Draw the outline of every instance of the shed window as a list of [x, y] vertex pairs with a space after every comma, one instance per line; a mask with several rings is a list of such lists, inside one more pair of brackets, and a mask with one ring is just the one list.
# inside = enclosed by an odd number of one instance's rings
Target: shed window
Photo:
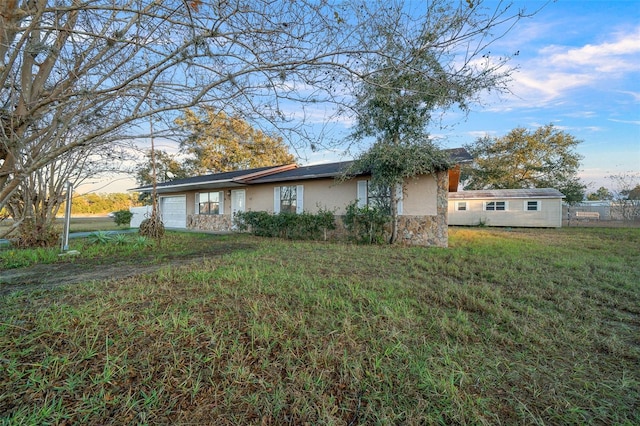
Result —
[[203, 215], [215, 215], [220, 214], [221, 210], [221, 199], [220, 192], [209, 192], [205, 193], [198, 193], [198, 214]]
[[526, 200], [525, 203], [525, 210], [528, 211], [537, 211], [541, 210], [540, 201], [534, 200]]
[[465, 201], [458, 201], [460, 202], [456, 202], [456, 210], [459, 211], [466, 211], [467, 209], [467, 202]]
[[505, 201], [492, 201], [490, 202], [485, 202], [484, 205], [484, 210], [487, 211], [506, 211], [507, 209], [507, 202]]

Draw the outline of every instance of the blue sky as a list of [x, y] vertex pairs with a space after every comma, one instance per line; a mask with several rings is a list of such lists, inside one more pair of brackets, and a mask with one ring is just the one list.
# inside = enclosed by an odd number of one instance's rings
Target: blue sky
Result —
[[[447, 149], [467, 144], [484, 135], [503, 136], [516, 127], [532, 129], [551, 123], [582, 141], [577, 151], [584, 157], [579, 175], [591, 192], [601, 186], [612, 186], [606, 176], [625, 172], [640, 173], [640, 1], [559, 0], [547, 4], [540, 12], [519, 22], [509, 34], [491, 47], [492, 54], [510, 54], [520, 51], [510, 64], [517, 67], [509, 87], [512, 94], [482, 97], [482, 105], [476, 105], [466, 118], [455, 111], [447, 112], [444, 121], [450, 127], [446, 132], [431, 128], [431, 134]], [[515, 1], [514, 6], [535, 10], [548, 3], [541, 1]], [[324, 152], [309, 156], [310, 162], [333, 160], [334, 154]]]
[[[601, 186], [611, 186], [606, 176], [623, 172], [640, 173], [640, 0], [605, 1], [597, 0], [559, 0], [549, 2], [540, 12], [519, 22], [509, 34], [491, 47], [492, 54], [509, 54], [520, 51], [510, 64], [518, 68], [510, 85], [511, 94], [503, 94], [498, 97], [483, 97], [483, 105], [476, 105], [466, 118], [454, 110], [446, 114], [444, 122], [451, 125], [446, 132], [438, 129], [429, 130], [444, 148], [456, 147], [472, 142], [482, 135], [503, 136], [516, 127], [535, 128], [551, 123], [582, 141], [577, 152], [584, 157], [579, 175], [591, 192]], [[316, 163], [349, 159], [337, 151], [307, 152], [302, 163]], [[99, 192], [120, 192], [136, 186], [134, 180], [118, 177], [113, 183], [93, 190]], [[517, 0], [513, 5], [530, 10], [537, 9], [547, 2]], [[349, 132], [340, 122], [328, 127], [338, 133]], [[172, 151], [176, 148], [161, 145], [160, 149]], [[86, 185], [83, 191], [92, 190]]]
[[[623, 172], [640, 172], [640, 1], [560, 0], [548, 5], [533, 17], [520, 22], [512, 32], [495, 47], [520, 51], [513, 64], [519, 67], [510, 86], [513, 94], [496, 99], [487, 99], [488, 104], [470, 114], [466, 122], [462, 122], [447, 134], [446, 146], [451, 147], [471, 142], [477, 137], [486, 134], [501, 136], [518, 126], [532, 129], [550, 123], [583, 141], [577, 150], [583, 157], [580, 178], [592, 188], [611, 185], [605, 176]], [[533, 8], [543, 2], [519, 1], [515, 4]]]

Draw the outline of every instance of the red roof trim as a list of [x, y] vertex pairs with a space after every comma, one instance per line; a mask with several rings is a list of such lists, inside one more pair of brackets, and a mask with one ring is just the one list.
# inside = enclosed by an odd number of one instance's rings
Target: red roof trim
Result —
[[298, 165], [294, 163], [275, 167], [269, 169], [240, 176], [232, 179], [233, 182], [245, 183], [249, 183], [251, 180], [279, 173], [298, 168]]

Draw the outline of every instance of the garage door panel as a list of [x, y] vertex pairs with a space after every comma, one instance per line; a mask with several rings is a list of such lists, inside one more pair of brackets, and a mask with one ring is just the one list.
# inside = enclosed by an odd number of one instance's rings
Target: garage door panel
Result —
[[172, 228], [186, 228], [186, 196], [175, 196], [173, 197], [160, 197], [160, 209], [163, 223], [165, 227]]

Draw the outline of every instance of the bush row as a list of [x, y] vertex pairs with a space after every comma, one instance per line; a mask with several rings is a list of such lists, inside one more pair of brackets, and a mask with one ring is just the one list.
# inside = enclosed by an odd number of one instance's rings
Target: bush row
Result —
[[[317, 214], [305, 212], [301, 214], [281, 212], [277, 214], [273, 214], [263, 211], [250, 211], [237, 213], [234, 218], [235, 223], [241, 231], [249, 230], [253, 235], [268, 237], [278, 237], [288, 239], [327, 239], [327, 231], [336, 229], [335, 214], [331, 211], [321, 209]], [[391, 218], [383, 209], [368, 206], [358, 207], [355, 201], [347, 207], [344, 222], [345, 227], [349, 234], [350, 239], [359, 243], [370, 244], [379, 244], [384, 243], [385, 226]]]
[[304, 212], [300, 214], [284, 212], [273, 214], [262, 211], [249, 211], [237, 213], [234, 218], [236, 224], [240, 230], [248, 230], [253, 234], [258, 236], [273, 237], [279, 237], [289, 239], [326, 239], [326, 231], [335, 229], [335, 217], [332, 211], [325, 210], [321, 210], [316, 214]]

